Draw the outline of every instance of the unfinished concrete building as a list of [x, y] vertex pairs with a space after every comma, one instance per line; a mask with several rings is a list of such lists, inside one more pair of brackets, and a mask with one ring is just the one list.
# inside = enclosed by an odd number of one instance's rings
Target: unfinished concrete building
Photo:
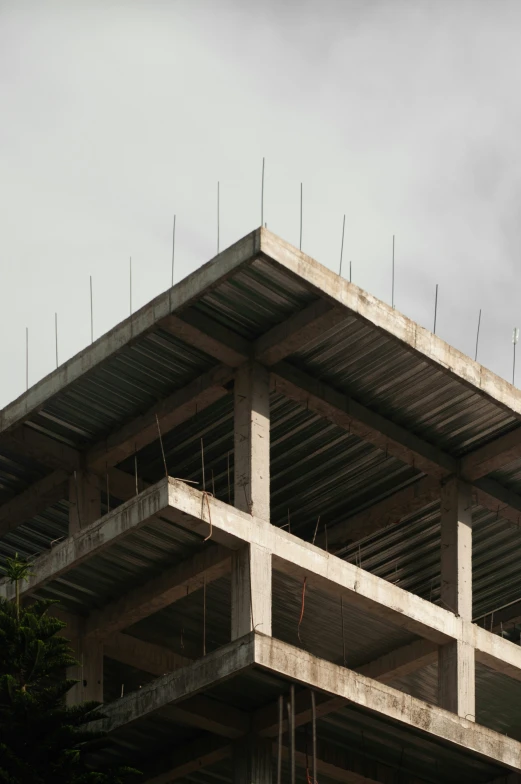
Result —
[[[277, 782], [416, 784], [431, 782], [521, 782], [521, 650], [517, 625], [521, 620], [521, 396], [520, 391], [399, 313], [261, 228], [224, 251], [45, 378], [0, 412], [0, 555], [36, 556], [32, 575], [22, 587], [23, 595], [57, 598], [80, 662], [72, 700], [102, 699], [110, 744], [91, 750], [92, 764], [131, 763], [142, 769], [149, 784], [176, 782], [259, 784]], [[11, 597], [14, 589], [3, 581], [0, 594]]]

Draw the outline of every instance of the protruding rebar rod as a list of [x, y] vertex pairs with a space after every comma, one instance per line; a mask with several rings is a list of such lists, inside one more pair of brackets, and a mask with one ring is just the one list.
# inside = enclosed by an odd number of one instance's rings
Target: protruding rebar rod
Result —
[[436, 284], [435, 295], [434, 319], [433, 332], [433, 334], [436, 334], [437, 311], [438, 299], [438, 284]]
[[480, 308], [479, 312], [477, 328], [476, 340], [475, 355], [475, 361], [477, 361], [478, 351], [479, 336], [480, 330], [481, 314], [482, 312]]
[[343, 253], [344, 246], [345, 226], [345, 221], [346, 217], [344, 213], [343, 220], [342, 232], [341, 247], [340, 258], [339, 275], [343, 274], [342, 273]]
[[171, 285], [174, 286], [174, 274], [175, 252], [175, 245], [176, 223], [176, 216], [174, 213], [173, 224], [172, 249], [172, 253], [171, 274]]

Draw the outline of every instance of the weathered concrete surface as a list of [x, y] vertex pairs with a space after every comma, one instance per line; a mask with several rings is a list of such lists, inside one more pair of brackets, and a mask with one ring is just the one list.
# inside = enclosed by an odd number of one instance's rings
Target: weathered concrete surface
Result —
[[247, 362], [237, 370], [235, 377], [234, 392], [234, 503], [235, 507], [254, 515], [258, 518], [270, 522], [270, 424], [269, 375], [265, 368], [255, 362]]
[[44, 405], [48, 399], [120, 350], [141, 335], [151, 330], [172, 313], [186, 306], [204, 291], [208, 291], [223, 282], [243, 265], [254, 260], [260, 249], [260, 229], [252, 232], [196, 270], [170, 289], [164, 292], [47, 376], [6, 407], [0, 413], [0, 433], [20, 423]]
[[[472, 502], [470, 486], [455, 477], [444, 483], [441, 489], [441, 583], [440, 596], [442, 605], [449, 609], [467, 622], [472, 622]], [[474, 719], [476, 714], [475, 697], [475, 652], [473, 646], [461, 640], [454, 640], [439, 648], [438, 671], [438, 703], [440, 707], [452, 711], [465, 718]]]
[[[513, 770], [521, 770], [521, 744], [509, 738], [435, 706], [430, 705], [347, 669], [318, 658], [299, 649], [265, 635], [255, 634], [227, 646], [198, 661], [181, 671], [158, 679], [143, 689], [103, 708], [109, 718], [100, 723], [108, 730], [139, 719], [172, 703], [187, 715], [187, 721], [195, 721], [195, 726], [212, 727], [225, 738], [246, 735], [251, 731], [268, 738], [276, 736], [278, 729], [275, 705], [264, 708], [253, 716], [251, 725], [242, 714], [226, 715], [226, 708], [208, 704], [204, 696], [193, 698], [198, 692], [253, 665], [273, 674], [303, 685], [305, 689], [297, 697], [296, 705], [297, 725], [310, 721], [310, 705], [309, 688], [317, 691], [317, 717], [351, 702], [386, 720], [391, 720], [466, 751]], [[198, 747], [199, 768], [207, 758], [207, 752], [230, 747], [221, 741], [210, 748], [205, 744]], [[167, 773], [172, 778], [187, 772], [179, 763], [178, 751]], [[169, 778], [151, 779], [167, 782]], [[183, 765], [190, 761], [184, 757]]]
[[[317, 587], [335, 596], [344, 595], [348, 602], [439, 643], [461, 636], [461, 620], [447, 611], [324, 551], [286, 532], [263, 523], [211, 497], [212, 537], [216, 541], [237, 550], [243, 541], [258, 545], [273, 553], [273, 567], [300, 580], [305, 576]], [[209, 534], [209, 524], [201, 521], [201, 492], [174, 480], [169, 481], [172, 520], [204, 536]]]
[[[60, 543], [48, 553], [36, 559], [32, 575], [20, 585], [22, 595], [44, 585], [51, 580], [66, 572], [83, 561], [108, 547], [122, 537], [143, 525], [155, 515], [168, 507], [168, 483], [163, 480], [103, 517], [95, 523], [83, 529], [73, 536]], [[14, 587], [4, 579], [0, 583], [0, 595], [11, 600], [14, 596]]]
[[489, 396], [502, 407], [521, 416], [521, 393], [509, 383], [448, 344], [441, 339], [391, 307], [352, 283], [346, 281], [335, 273], [265, 229], [261, 229], [260, 241], [262, 254], [278, 263], [291, 273], [306, 281], [317, 294], [328, 298], [332, 303], [342, 305], [381, 331], [392, 336], [405, 347], [415, 353], [421, 359], [455, 376], [473, 391], [477, 391]]
[[130, 694], [104, 707], [103, 712], [106, 718], [92, 723], [92, 728], [110, 731], [152, 713], [169, 704], [179, 702], [246, 670], [254, 664], [254, 633], [231, 643], [203, 657], [187, 667], [165, 675], [148, 684], [138, 691]]
[[470, 487], [456, 478], [452, 478], [443, 484], [441, 491], [441, 583], [440, 593], [442, 605], [466, 620], [472, 620], [472, 500]]
[[231, 640], [238, 639], [255, 630], [268, 635], [272, 634], [272, 563], [271, 552], [254, 544], [248, 544], [234, 551], [232, 557], [231, 598]]
[[475, 696], [475, 651], [473, 647], [459, 640], [454, 640], [440, 647], [438, 657], [438, 703], [440, 707], [453, 712], [466, 719], [475, 720], [476, 711]]
[[[521, 648], [429, 602], [289, 534], [266, 524], [212, 497], [206, 497], [204, 505], [202, 493], [178, 480], [164, 479], [91, 526], [60, 544], [49, 553], [36, 559], [31, 579], [22, 585], [22, 593], [27, 593], [64, 573], [138, 527], [157, 514], [205, 537], [211, 533], [212, 542], [237, 550], [249, 543], [272, 553], [273, 567], [300, 580], [307, 576], [309, 582], [337, 599], [341, 595], [349, 602], [437, 644], [442, 644], [457, 639], [475, 647], [477, 659], [499, 671], [512, 676], [521, 670]], [[0, 584], [0, 596], [13, 598], [13, 588], [4, 581]], [[211, 526], [209, 521], [208, 509], [211, 515]]]
[[[215, 541], [233, 549], [238, 549], [245, 542], [256, 544], [273, 553], [273, 568], [302, 580], [306, 575], [309, 583], [336, 597], [343, 595], [346, 601], [438, 644], [442, 644], [456, 639], [475, 647], [478, 660], [512, 677], [514, 672], [521, 671], [521, 647], [487, 631], [445, 609], [408, 592], [284, 531], [262, 523], [216, 499], [211, 498], [212, 537]], [[172, 520], [204, 537], [210, 532], [207, 509], [201, 517], [201, 492], [176, 480], [169, 479], [170, 501]]]
[[255, 663], [269, 672], [275, 673], [313, 689], [341, 697], [378, 715], [425, 733], [435, 739], [439, 739], [457, 747], [473, 752], [480, 757], [495, 761], [514, 771], [521, 771], [521, 743], [447, 711], [414, 698], [381, 683], [377, 685], [369, 678], [313, 656], [301, 650], [273, 638], [255, 635]]

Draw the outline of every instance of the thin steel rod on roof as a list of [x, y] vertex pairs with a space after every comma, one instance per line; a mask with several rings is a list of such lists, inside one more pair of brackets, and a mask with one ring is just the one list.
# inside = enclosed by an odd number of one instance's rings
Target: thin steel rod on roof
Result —
[[264, 224], [264, 192], [265, 170], [265, 159], [263, 156], [262, 165], [261, 190], [261, 228]]
[[394, 294], [395, 292], [395, 235], [393, 235], [392, 246], [392, 307], [394, 310], [395, 306]]
[[345, 219], [346, 217], [344, 213], [343, 219], [342, 234], [341, 245], [340, 262], [339, 271], [339, 275], [343, 274], [342, 273], [343, 252], [344, 246], [345, 224]]
[[132, 259], [130, 255], [129, 270], [129, 291], [130, 311], [130, 315], [132, 315]]
[[174, 213], [173, 224], [172, 249], [171, 275], [171, 285], [174, 286], [174, 272], [175, 250], [175, 245], [176, 223], [176, 216]]
[[26, 327], [26, 390], [28, 390], [29, 384], [29, 346], [28, 327]]
[[433, 334], [436, 334], [436, 328], [437, 314], [438, 294], [438, 284], [436, 284], [435, 295], [434, 319]]
[[59, 364], [58, 357], [58, 321], [57, 314], [55, 311], [55, 344], [56, 362], [56, 366], [57, 368]]
[[299, 249], [302, 250], [302, 229], [303, 207], [303, 185], [301, 182], [300, 187], [300, 236]]
[[512, 380], [512, 384], [515, 385], [515, 375], [516, 353], [516, 346], [518, 342], [519, 338], [519, 328], [515, 327], [513, 331], [512, 339], [513, 347], [513, 367]]
[[93, 293], [92, 274], [90, 277], [90, 311], [91, 333], [91, 343], [93, 343]]
[[220, 244], [220, 184], [218, 180], [217, 185], [217, 254], [219, 254]]
[[476, 340], [475, 353], [475, 361], [477, 361], [478, 353], [478, 346], [480, 330], [481, 314], [482, 312], [480, 308], [479, 312], [477, 328]]

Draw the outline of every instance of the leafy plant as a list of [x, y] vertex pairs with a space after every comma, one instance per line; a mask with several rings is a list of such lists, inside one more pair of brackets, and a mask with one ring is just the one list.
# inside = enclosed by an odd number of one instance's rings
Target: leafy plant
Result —
[[123, 767], [100, 772], [90, 769], [86, 762], [85, 751], [88, 744], [103, 737], [102, 733], [92, 732], [87, 725], [94, 719], [103, 718], [98, 710], [100, 703], [90, 702], [70, 707], [65, 705], [65, 696], [77, 681], [65, 678], [66, 669], [77, 664], [67, 639], [60, 635], [66, 624], [47, 613], [54, 601], [40, 600], [27, 607], [21, 606], [19, 583], [30, 576], [30, 565], [17, 556], [9, 560], [4, 570], [8, 578], [16, 587], [15, 602], [0, 599], [0, 782], [7, 784], [106, 784], [126, 784], [137, 777], [137, 771]]

